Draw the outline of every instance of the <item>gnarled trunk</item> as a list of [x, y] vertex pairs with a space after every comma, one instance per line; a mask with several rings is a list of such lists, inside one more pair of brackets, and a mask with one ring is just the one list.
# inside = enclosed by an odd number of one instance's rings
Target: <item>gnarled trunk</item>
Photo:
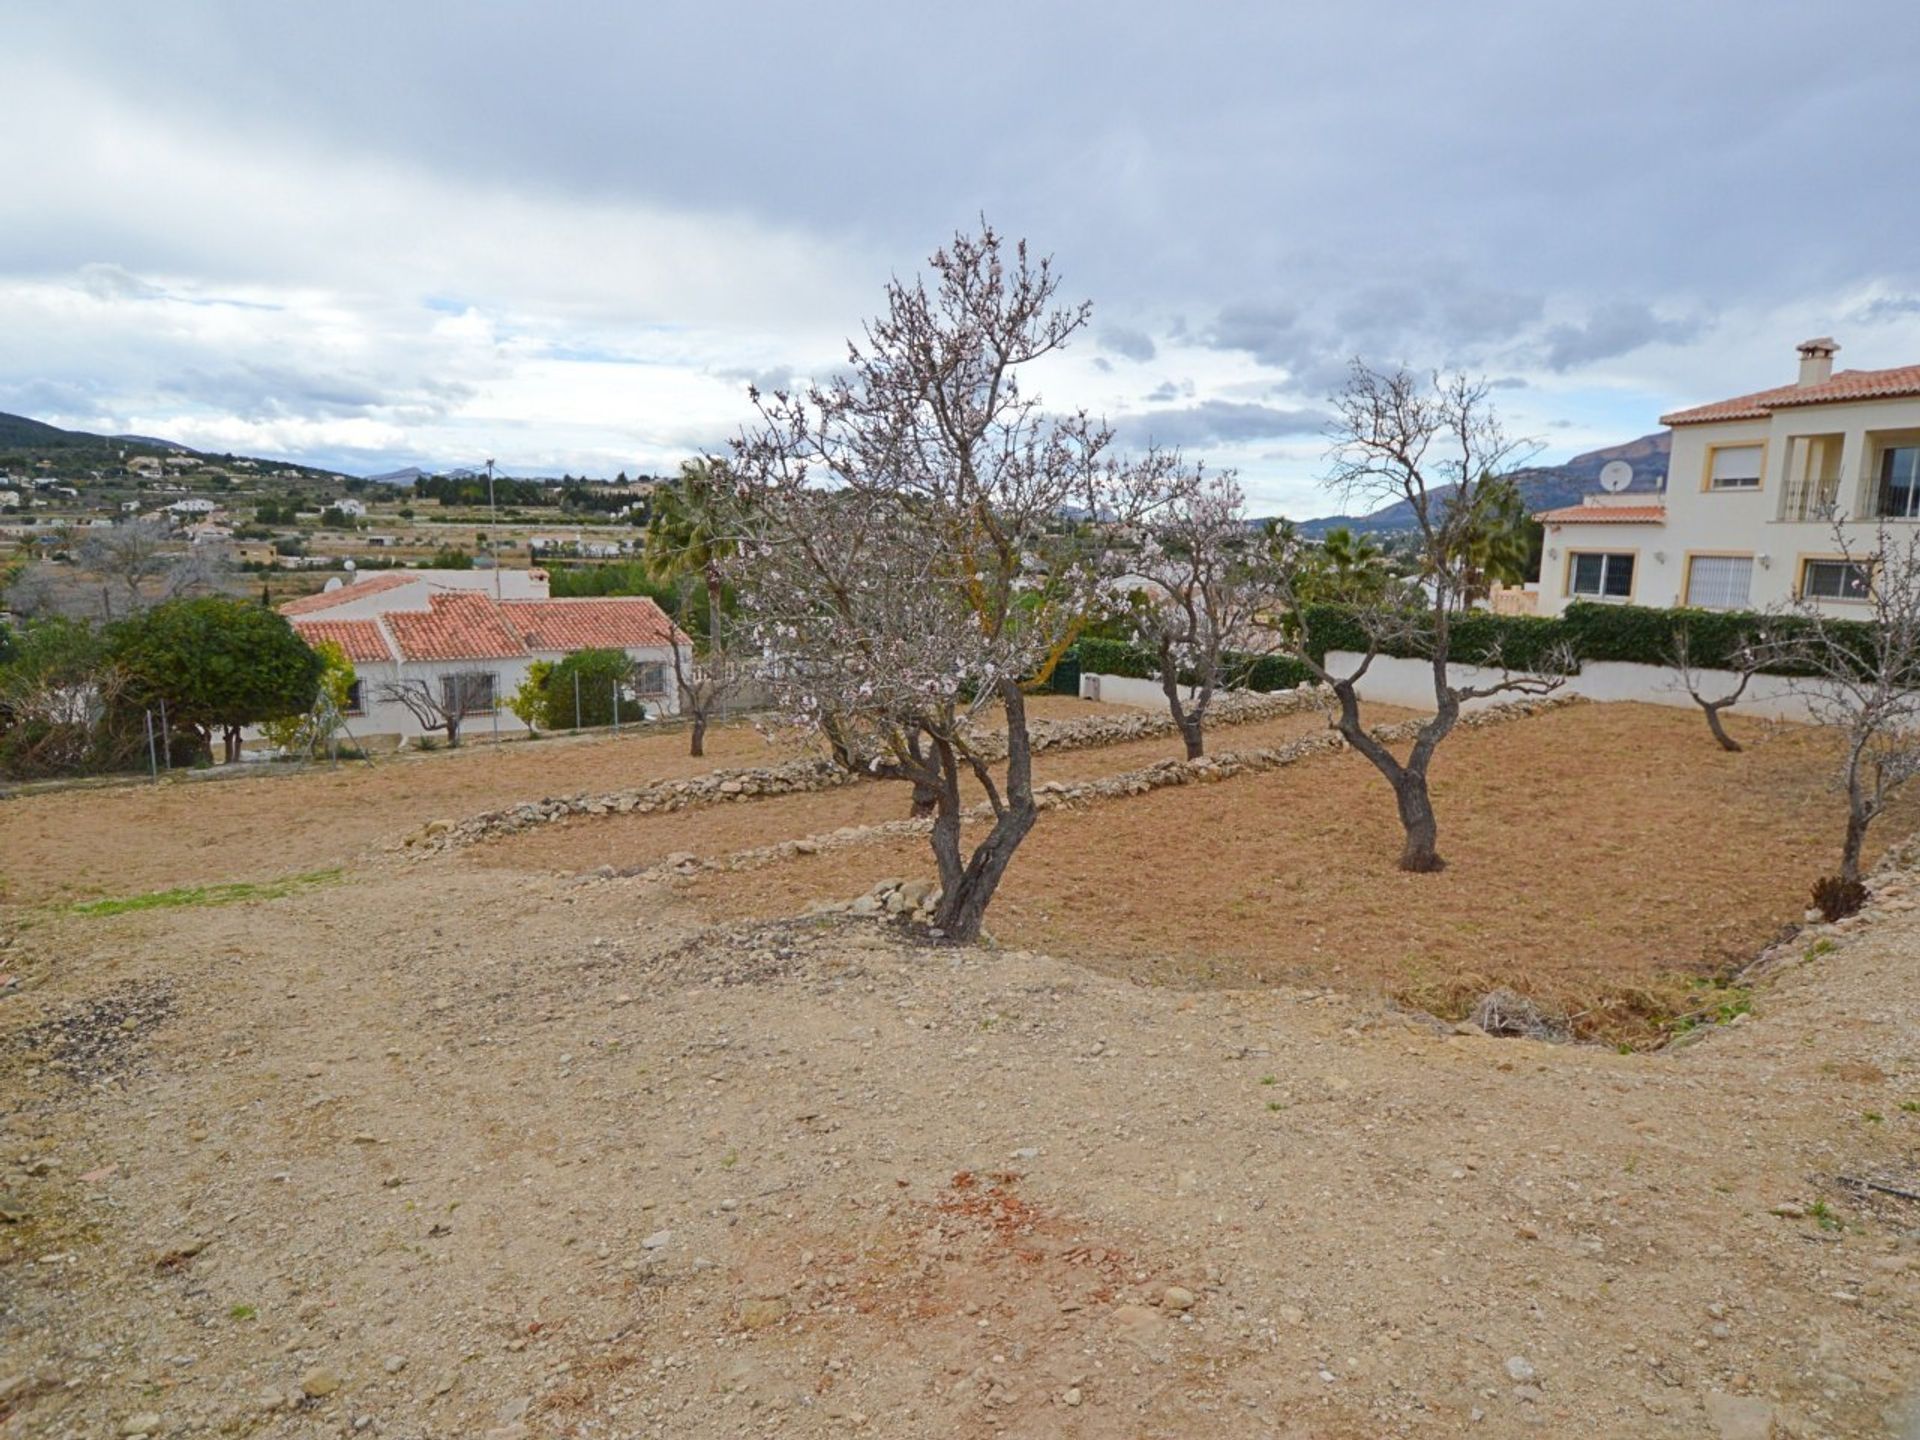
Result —
[[1398, 863], [1402, 870], [1418, 873], [1430, 873], [1444, 868], [1444, 861], [1437, 852], [1437, 822], [1434, 815], [1424, 770], [1417, 772], [1403, 768], [1393, 782], [1400, 819], [1404, 830], [1403, 850]]
[[707, 721], [704, 709], [694, 709], [690, 729], [690, 756], [697, 758], [704, 757], [704, 739], [707, 726]]
[[1005, 793], [996, 807], [996, 824], [963, 865], [960, 860], [960, 799], [958, 761], [949, 742], [935, 738], [942, 776], [932, 837], [942, 885], [942, 898], [932, 922], [950, 940], [967, 944], [979, 938], [985, 912], [1012, 858], [1038, 817], [1031, 784], [1031, 748], [1022, 693], [1015, 681], [1002, 682], [1000, 692], [1007, 722], [1007, 770]]
[[1171, 716], [1183, 741], [1187, 759], [1191, 761], [1202, 757], [1204, 753], [1204, 723], [1205, 697], [1190, 708], [1183, 699], [1174, 657], [1170, 647], [1163, 644], [1160, 656], [1160, 677], [1162, 689], [1167, 699]]
[[1857, 802], [1850, 805], [1843, 844], [1841, 871], [1842, 879], [1852, 882], [1861, 880], [1861, 860], [1865, 839], [1871, 819]]
[[1434, 749], [1451, 729], [1458, 716], [1458, 707], [1449, 696], [1442, 699], [1439, 713], [1423, 727], [1406, 762], [1402, 762], [1361, 725], [1357, 693], [1351, 681], [1336, 681], [1333, 687], [1340, 706], [1336, 726], [1349, 745], [1369, 760], [1393, 788], [1404, 837], [1398, 868], [1415, 873], [1432, 873], [1445, 867], [1437, 848], [1437, 824], [1428, 787], [1427, 772]]
[[1725, 729], [1721, 717], [1721, 710], [1732, 701], [1702, 702], [1708, 726], [1714, 738], [1723, 750], [1735, 753], [1741, 752], [1743, 748]]

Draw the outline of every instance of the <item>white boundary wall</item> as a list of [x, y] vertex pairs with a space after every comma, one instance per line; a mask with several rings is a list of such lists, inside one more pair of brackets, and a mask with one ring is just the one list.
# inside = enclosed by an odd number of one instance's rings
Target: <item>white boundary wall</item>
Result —
[[[1160, 681], [1110, 674], [1082, 673], [1080, 678], [1080, 698], [1153, 709], [1165, 709], [1168, 703]], [[1182, 687], [1184, 699], [1191, 699], [1195, 692], [1195, 687]]]
[[[1578, 674], [1567, 677], [1560, 693], [1575, 694], [1600, 702], [1631, 701], [1684, 708], [1695, 704], [1670, 668], [1624, 662], [1587, 661]], [[1358, 686], [1361, 698], [1423, 711], [1433, 710], [1434, 698], [1431, 666], [1424, 660], [1377, 656]], [[1817, 682], [1756, 674], [1738, 703], [1725, 713], [1802, 722], [1810, 720], [1806, 694]], [[1456, 663], [1449, 667], [1450, 681], [1456, 685], [1492, 683], [1500, 678], [1502, 671]], [[1734, 672], [1698, 671], [1698, 682], [1709, 699], [1730, 692], [1739, 681]], [[1328, 651], [1325, 667], [1337, 677], [1352, 673], [1364, 657], [1356, 652]], [[1508, 694], [1470, 701], [1464, 709], [1476, 709], [1516, 698]]]

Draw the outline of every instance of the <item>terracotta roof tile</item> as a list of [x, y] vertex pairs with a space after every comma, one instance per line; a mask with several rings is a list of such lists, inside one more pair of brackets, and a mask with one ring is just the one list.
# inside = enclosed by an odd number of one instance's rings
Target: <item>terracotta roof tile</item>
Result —
[[1533, 518], [1543, 524], [1553, 525], [1570, 524], [1663, 524], [1666, 516], [1665, 506], [1661, 504], [1610, 506], [1582, 504], [1537, 513]]
[[290, 617], [314, 613], [407, 584], [418, 577], [402, 572], [387, 572], [367, 577], [356, 582], [286, 602], [278, 607], [280, 614]]
[[356, 663], [391, 662], [393, 656], [377, 621], [371, 619], [317, 620], [296, 618], [291, 622], [297, 633], [310, 644], [326, 641], [339, 646], [349, 660]]
[[510, 626], [530, 649], [542, 651], [571, 651], [590, 648], [630, 648], [663, 647], [687, 640], [655, 602], [645, 597], [610, 597], [501, 602], [501, 607]]
[[1766, 418], [1776, 408], [1851, 401], [1920, 396], [1920, 364], [1877, 370], [1845, 370], [1836, 373], [1827, 381], [1811, 386], [1786, 385], [1663, 415], [1660, 422], [1669, 426], [1731, 420]]
[[389, 610], [382, 617], [405, 660], [430, 660], [520, 658], [527, 650], [500, 613], [501, 609], [491, 598], [478, 592], [441, 592], [430, 595], [428, 610]]

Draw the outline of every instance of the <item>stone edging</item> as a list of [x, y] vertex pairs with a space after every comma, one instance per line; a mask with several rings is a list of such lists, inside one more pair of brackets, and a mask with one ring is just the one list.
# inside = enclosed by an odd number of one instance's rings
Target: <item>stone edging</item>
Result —
[[[620, 791], [547, 798], [487, 812], [459, 821], [436, 820], [402, 840], [401, 846], [415, 855], [442, 853], [541, 825], [581, 816], [666, 813], [713, 804], [777, 795], [823, 791], [870, 778], [846, 772], [823, 757], [809, 757], [774, 766], [718, 770], [687, 778], [661, 781]], [[1141, 712], [1137, 714], [1101, 715], [1032, 725], [1032, 748], [1036, 753], [1097, 748], [1170, 734], [1176, 729], [1169, 713]], [[1322, 687], [1304, 687], [1271, 694], [1236, 692], [1217, 698], [1209, 714], [1209, 727], [1255, 723], [1330, 705], [1329, 693]], [[1005, 758], [1005, 737], [988, 731], [976, 746], [989, 762]]]
[[[1261, 773], [1346, 748], [1346, 741], [1332, 729], [1275, 747], [1223, 753], [1191, 761], [1168, 759], [1142, 769], [1075, 784], [1048, 782], [1036, 791], [1036, 804], [1043, 811], [1142, 794], [1175, 785], [1209, 783], [1240, 775]], [[596, 874], [655, 880], [753, 869], [805, 855], [929, 833], [932, 821], [925, 818], [905, 818], [828, 832], [704, 859], [682, 851], [650, 866], [621, 871], [605, 866]], [[1556, 695], [1489, 706], [1462, 716], [1456, 728], [1481, 728], [1589, 702], [1581, 696]], [[891, 880], [858, 900], [815, 907], [811, 913], [885, 914], [888, 885], [898, 889], [903, 882]], [[1372, 730], [1375, 737], [1390, 744], [1413, 738], [1424, 721], [1410, 720]], [[986, 818], [992, 811], [984, 804], [968, 808], [967, 819]], [[853, 908], [875, 895], [881, 902], [877, 907]], [[913, 908], [931, 909], [931, 902]]]

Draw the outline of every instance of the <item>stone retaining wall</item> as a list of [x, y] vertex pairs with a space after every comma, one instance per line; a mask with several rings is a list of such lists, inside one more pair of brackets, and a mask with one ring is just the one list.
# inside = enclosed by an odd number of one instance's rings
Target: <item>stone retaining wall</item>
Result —
[[[823, 757], [809, 757], [774, 766], [723, 770], [606, 793], [547, 798], [491, 811], [460, 821], [435, 820], [403, 841], [404, 847], [417, 854], [437, 853], [575, 817], [631, 813], [652, 814], [769, 796], [818, 791], [866, 781], [871, 777], [848, 773]], [[1038, 721], [1031, 726], [1032, 747], [1035, 753], [1096, 748], [1172, 734], [1176, 730], [1169, 712], [1095, 716], [1063, 721]], [[1209, 729], [1266, 721], [1306, 710], [1327, 709], [1331, 702], [1327, 690], [1306, 687], [1272, 694], [1236, 693], [1218, 698], [1209, 715]], [[987, 731], [976, 740], [976, 748], [989, 762], [1005, 759], [1005, 734]]]
[[[1330, 729], [1274, 747], [1222, 753], [1192, 761], [1169, 759], [1141, 769], [1073, 784], [1050, 782], [1038, 788], [1035, 801], [1041, 810], [1067, 808], [1144, 793], [1174, 785], [1210, 783], [1240, 775], [1262, 773], [1345, 748], [1346, 741]], [[855, 826], [704, 859], [683, 851], [651, 866], [625, 870], [603, 867], [599, 875], [658, 879], [752, 869], [806, 855], [929, 833], [932, 822], [924, 817]], [[1555, 695], [1490, 707], [1461, 717], [1458, 729], [1480, 728], [1587, 702], [1581, 697]], [[902, 881], [887, 881], [864, 897], [848, 902], [823, 902], [810, 913], [885, 914]], [[1423, 721], [1411, 720], [1371, 731], [1382, 742], [1396, 743], [1413, 738]], [[910, 913], [929, 912], [939, 897], [929, 890]], [[991, 808], [984, 804], [969, 808], [967, 818], [990, 818]]]

